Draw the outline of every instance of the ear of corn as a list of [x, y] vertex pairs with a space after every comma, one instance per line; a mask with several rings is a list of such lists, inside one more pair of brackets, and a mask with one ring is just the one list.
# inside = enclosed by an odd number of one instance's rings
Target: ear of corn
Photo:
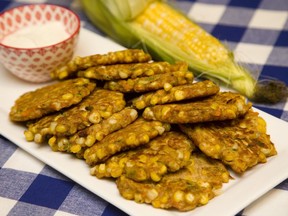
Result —
[[[257, 100], [256, 96], [259, 97], [257, 85], [257, 81], [248, 70], [237, 63], [234, 59], [233, 53], [228, 49], [218, 40], [188, 18], [183, 14], [169, 5], [162, 1], [152, 0], [138, 0], [136, 5], [135, 0], [82, 0], [83, 6], [88, 16], [95, 25], [119, 43], [129, 48], [142, 48], [151, 54], [155, 60], [163, 60], [172, 63], [176, 61], [186, 61], [193, 72], [215, 80], [220, 80], [249, 98]], [[287, 89], [285, 84], [284, 87], [276, 89], [278, 92], [269, 99], [269, 95], [261, 92], [260, 96], [269, 102], [276, 102], [286, 96], [287, 98]]]

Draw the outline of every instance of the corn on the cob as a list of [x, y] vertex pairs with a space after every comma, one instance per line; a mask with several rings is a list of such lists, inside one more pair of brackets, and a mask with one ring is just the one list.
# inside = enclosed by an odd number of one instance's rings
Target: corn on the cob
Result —
[[132, 21], [134, 22], [132, 23], [140, 25], [144, 29], [168, 42], [174, 44], [182, 50], [188, 54], [192, 55], [199, 61], [201, 61], [216, 67], [222, 63], [230, 60], [229, 51], [215, 38], [210, 35], [193, 22], [189, 21], [184, 17], [180, 16], [179, 13], [166, 4], [159, 2], [155, 2], [151, 5]]
[[[186, 61], [192, 71], [212, 79], [220, 80], [249, 98], [256, 100], [260, 98], [270, 102], [276, 102], [287, 96], [287, 86], [282, 82], [277, 82], [275, 87], [267, 85], [261, 86], [248, 70], [236, 62], [232, 52], [228, 49], [218, 40], [188, 18], [183, 14], [163, 1], [159, 0], [139, 0], [136, 5], [134, 0], [107, 0], [109, 1], [100, 0], [95, 1], [88, 0], [81, 1], [88, 16], [94, 24], [116, 41], [129, 48], [143, 48], [152, 55], [155, 60], [164, 60], [172, 63], [176, 61]], [[271, 90], [277, 92], [274, 94], [265, 94]], [[266, 89], [267, 86], [271, 88]]]

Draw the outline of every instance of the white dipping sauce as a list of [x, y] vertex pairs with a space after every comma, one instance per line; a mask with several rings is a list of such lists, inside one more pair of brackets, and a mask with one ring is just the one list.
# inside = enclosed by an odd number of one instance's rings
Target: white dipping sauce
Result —
[[4, 39], [0, 42], [3, 44], [9, 46], [21, 48], [34, 48], [52, 45], [56, 43], [60, 42], [68, 38], [69, 34], [65, 31], [64, 25], [60, 22], [49, 22], [49, 23], [38, 25], [26, 27], [15, 32], [3, 38]]

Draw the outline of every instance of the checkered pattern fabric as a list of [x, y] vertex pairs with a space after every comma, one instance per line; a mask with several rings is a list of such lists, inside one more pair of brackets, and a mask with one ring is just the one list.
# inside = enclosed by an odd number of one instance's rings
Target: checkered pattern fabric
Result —
[[[200, 0], [186, 1], [181, 0], [171, 2], [205, 29], [225, 43], [234, 52], [237, 59], [244, 64], [250, 67], [260, 79], [273, 78], [284, 81], [288, 86], [288, 0], [216, 0]], [[58, 216], [83, 215], [121, 216], [126, 214], [104, 200], [95, 195], [20, 149], [14, 144], [0, 135], [0, 215], [54, 215]], [[281, 216], [288, 215], [288, 179], [287, 179], [249, 206], [237, 214], [242, 215], [274, 215], [275, 209], [280, 210]], [[104, 35], [91, 24], [81, 9], [80, 1], [76, 0], [0, 0], [0, 12], [9, 8], [29, 3], [47, 3], [56, 4], [68, 7], [77, 13], [82, 21], [83, 27], [100, 34]], [[288, 104], [286, 100], [273, 105], [261, 104], [254, 104], [254, 106], [288, 122]]]

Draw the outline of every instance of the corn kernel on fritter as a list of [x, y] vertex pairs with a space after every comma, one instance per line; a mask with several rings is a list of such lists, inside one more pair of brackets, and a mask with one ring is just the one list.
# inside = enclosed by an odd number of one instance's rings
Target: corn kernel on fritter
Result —
[[104, 139], [97, 143], [96, 143], [91, 147], [85, 150], [84, 157], [86, 160], [87, 164], [92, 165], [99, 163], [104, 161], [115, 154], [125, 150], [135, 148], [146, 144], [152, 139], [164, 133], [165, 131], [170, 130], [170, 125], [157, 121], [148, 121], [142, 118], [139, 118], [131, 124], [126, 127], [106, 136]]
[[79, 131], [74, 135], [69, 138], [69, 147], [68, 151], [70, 152], [77, 153], [86, 148], [86, 147], [90, 147], [95, 143], [102, 140], [103, 138], [109, 134], [118, 130], [125, 127], [135, 121], [138, 116], [137, 110], [127, 107], [122, 110], [114, 114], [108, 118], [103, 120], [97, 124], [94, 124], [89, 127]]
[[[222, 187], [222, 183], [227, 183], [230, 179], [230, 174], [226, 167], [222, 162], [209, 157], [204, 154], [203, 152], [195, 150], [191, 155], [190, 159], [187, 165], [182, 169], [177, 172], [177, 175], [170, 175], [169, 177], [170, 179], [174, 178], [191, 179], [195, 180], [196, 179], [199, 181], [207, 182], [212, 186], [213, 190], [216, 190], [221, 188]], [[187, 170], [189, 171], [189, 175], [187, 175]]]
[[125, 50], [122, 50], [113, 52], [109, 52], [105, 54], [98, 54], [82, 57], [76, 57], [69, 62], [65, 65], [57, 69], [51, 73], [51, 77], [55, 79], [64, 79], [72, 76], [80, 70], [83, 70], [88, 68], [91, 67], [99, 65], [106, 65], [126, 63], [136, 63], [147, 62], [151, 60], [151, 56], [143, 51], [144, 50], [134, 49], [129, 49]]
[[22, 122], [37, 119], [43, 116], [51, 113], [71, 106], [78, 103], [92, 92], [96, 85], [96, 83], [90, 82], [89, 79], [81, 78], [77, 78], [75, 79], [68, 80], [45, 86], [29, 92], [25, 93], [18, 98], [15, 102], [10, 111], [9, 116], [12, 121], [17, 121]]
[[164, 104], [179, 101], [195, 98], [197, 98], [209, 96], [213, 95], [219, 92], [220, 88], [210, 80], [205, 80], [205, 81], [193, 83], [193, 84], [182, 85], [173, 87], [168, 91], [166, 91], [163, 89], [158, 90], [154, 92], [150, 92], [142, 95], [132, 100], [132, 105], [138, 109], [143, 109], [149, 106], [151, 106], [159, 104]]
[[77, 158], [82, 159], [90, 166], [90, 174], [100, 178], [110, 178], [115, 180], [121, 197], [141, 203], [146, 203], [158, 208], [187, 211], [206, 204], [218, 194], [223, 185], [231, 179], [227, 166], [235, 174], [241, 174], [257, 164], [266, 162], [268, 158], [278, 153], [266, 130], [266, 121], [253, 111], [252, 106], [240, 93], [220, 92], [220, 87], [208, 80], [193, 83], [194, 75], [189, 71], [187, 62], [168, 63], [151, 61], [151, 56], [140, 49], [128, 49], [108, 53], [74, 58], [69, 62], [51, 73], [51, 77], [59, 82], [23, 94], [16, 100], [9, 113], [10, 120], [24, 124], [28, 127], [24, 132], [26, 140], [38, 143], [47, 142], [52, 150], [69, 153]]
[[169, 73], [173, 71], [188, 71], [188, 65], [183, 62], [178, 62], [174, 64], [170, 64], [167, 62], [153, 62], [149, 63], [142, 63], [126, 64], [104, 65], [91, 67], [85, 70], [77, 72], [77, 77], [83, 77], [91, 79], [102, 80], [115, 80], [131, 78], [135, 78], [143, 76], [151, 76], [157, 74]]
[[123, 174], [127, 177], [136, 181], [144, 181], [151, 180], [157, 182], [168, 172], [174, 172], [180, 169], [188, 163], [191, 153], [195, 147], [189, 138], [181, 132], [172, 131], [170, 132], [164, 132], [162, 135], [155, 138], [142, 148], [128, 151], [122, 153], [111, 157], [104, 163], [99, 164], [91, 168], [91, 174], [99, 178], [108, 177], [116, 178]]
[[29, 125], [28, 124], [28, 129], [25, 134], [27, 140], [34, 136], [34, 142], [40, 143], [44, 141], [47, 135], [64, 136], [68, 136], [73, 134], [80, 130], [84, 129], [92, 124], [99, 123], [103, 119], [110, 117], [113, 113], [118, 112], [124, 108], [126, 104], [123, 94], [119, 92], [112, 91], [101, 89], [96, 89], [80, 103], [73, 107], [63, 112], [56, 114], [57, 115], [46, 116], [38, 121]]
[[[117, 186], [120, 193], [124, 198], [135, 201], [139, 203], [145, 203], [152, 204], [155, 208], [171, 209], [173, 208], [182, 211], [187, 211], [206, 204], [217, 195], [215, 191], [223, 186], [221, 184], [229, 181], [229, 174], [224, 165], [213, 159], [213, 162], [204, 155], [199, 156], [195, 154], [192, 154], [190, 162], [187, 166], [176, 172], [167, 174], [158, 183], [146, 182], [137, 182], [128, 178], [123, 175], [116, 180]], [[205, 176], [202, 176], [204, 172]]]
[[123, 93], [136, 92], [146, 92], [161, 89], [169, 90], [170, 89], [174, 86], [182, 85], [190, 83], [192, 83], [193, 79], [193, 75], [191, 72], [185, 71], [178, 71], [169, 73], [161, 74], [157, 74], [152, 76], [144, 77], [140, 77], [132, 79], [123, 80], [107, 81], [104, 86], [105, 90], [106, 89], [123, 92]]
[[249, 110], [245, 116], [233, 120], [214, 123], [196, 124], [192, 124], [180, 125], [181, 130], [188, 135], [203, 152], [210, 157], [221, 160], [225, 164], [231, 167], [231, 169], [238, 173], [242, 173], [249, 168], [254, 166], [259, 163], [263, 163], [267, 161], [267, 157], [277, 154], [276, 150], [268, 135], [266, 133], [266, 129], [265, 122], [262, 118], [258, 116], [258, 113], [251, 110]]
[[199, 100], [194, 101], [180, 104], [171, 104], [157, 105], [145, 108], [145, 109], [142, 115], [145, 119], [150, 120], [156, 120], [168, 123], [175, 123], [179, 124], [188, 123], [192, 123], [233, 119], [246, 113], [252, 105], [250, 102], [246, 103], [245, 98], [241, 95], [236, 93], [228, 92], [220, 92], [213, 96]]

